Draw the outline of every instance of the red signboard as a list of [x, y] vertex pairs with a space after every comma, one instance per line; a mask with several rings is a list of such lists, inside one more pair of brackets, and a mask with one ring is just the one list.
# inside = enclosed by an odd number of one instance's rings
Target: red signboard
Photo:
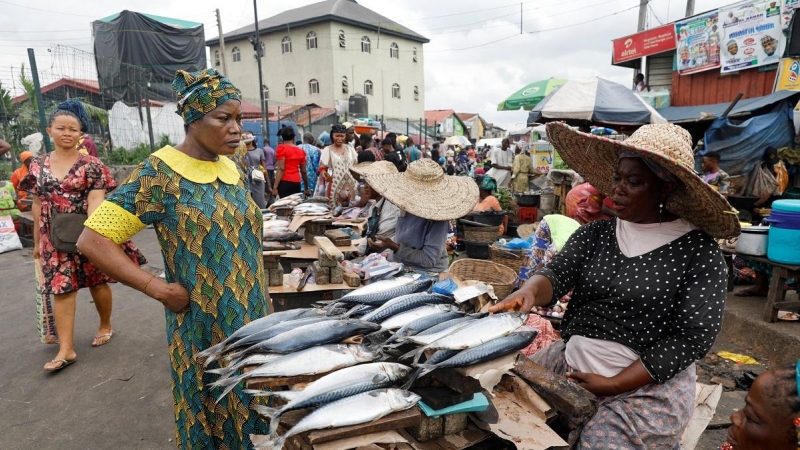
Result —
[[651, 29], [629, 36], [613, 40], [613, 63], [616, 64], [676, 49], [675, 28], [673, 24], [669, 24], [663, 26]]

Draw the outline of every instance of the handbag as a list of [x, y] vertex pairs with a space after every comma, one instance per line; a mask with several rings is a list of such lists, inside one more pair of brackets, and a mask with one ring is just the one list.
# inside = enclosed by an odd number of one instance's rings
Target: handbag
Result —
[[50, 235], [52, 244], [55, 249], [67, 253], [78, 253], [76, 245], [78, 239], [84, 228], [84, 222], [88, 219], [88, 214], [74, 213], [62, 213], [54, 212], [51, 225]]
[[251, 172], [251, 176], [252, 180], [264, 183], [266, 181], [265, 177], [264, 172], [258, 169], [252, 169]]

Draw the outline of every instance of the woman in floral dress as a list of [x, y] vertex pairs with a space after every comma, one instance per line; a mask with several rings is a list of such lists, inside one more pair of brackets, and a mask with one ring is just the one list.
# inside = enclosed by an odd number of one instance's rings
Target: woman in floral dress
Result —
[[[77, 357], [73, 343], [77, 291], [82, 288], [89, 288], [100, 318], [99, 330], [92, 343], [93, 346], [105, 345], [114, 333], [111, 325], [112, 293], [107, 283], [113, 281], [80, 253], [67, 253], [54, 248], [50, 236], [53, 213], [91, 213], [103, 200], [106, 193], [116, 186], [106, 166], [97, 158], [79, 153], [77, 145], [89, 119], [80, 101], [71, 100], [61, 104], [51, 116], [47, 130], [54, 143], [55, 151], [37, 158], [31, 163], [28, 174], [20, 183], [20, 189], [33, 192], [34, 234], [34, 254], [35, 263], [41, 264], [44, 281], [41, 294], [54, 296], [54, 316], [59, 339], [59, 351], [55, 358], [43, 366], [45, 371], [57, 371], [75, 362]], [[146, 260], [130, 241], [120, 243], [126, 255], [137, 264], [144, 264]]]
[[356, 196], [356, 182], [351, 173], [350, 168], [357, 163], [358, 155], [353, 147], [345, 142], [346, 136], [346, 129], [344, 125], [338, 124], [332, 126], [331, 135], [334, 143], [324, 148], [321, 153], [319, 165], [319, 170], [327, 182], [331, 185], [328, 190], [329, 194], [328, 197], [332, 199], [338, 199], [341, 192], [347, 191], [351, 200]]

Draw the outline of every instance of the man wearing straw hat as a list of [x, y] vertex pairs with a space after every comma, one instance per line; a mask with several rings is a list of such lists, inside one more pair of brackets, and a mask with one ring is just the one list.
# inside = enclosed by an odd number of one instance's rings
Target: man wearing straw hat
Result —
[[572, 130], [564, 123], [547, 124], [547, 136], [567, 164], [601, 192], [612, 198], [617, 217], [588, 223], [577, 230], [548, 265], [539, 270], [517, 291], [489, 311], [516, 310], [527, 312], [535, 306], [548, 306], [572, 289], [573, 294], [562, 324], [562, 339], [532, 356], [536, 362], [566, 376], [599, 397], [598, 412], [572, 435], [575, 449], [625, 448], [629, 449], [676, 448], [693, 414], [695, 394], [695, 362], [707, 354], [719, 331], [726, 297], [727, 268], [715, 239], [736, 236], [740, 230], [736, 214], [724, 198], [695, 174], [691, 138], [686, 130], [671, 124], [641, 126], [626, 142], [614, 141]]
[[450, 220], [460, 218], [472, 211], [479, 198], [478, 185], [469, 177], [446, 177], [438, 164], [428, 159], [420, 159], [410, 164], [405, 172], [399, 173], [367, 174], [364, 178], [376, 192], [398, 207], [402, 213], [397, 220], [395, 236], [392, 240], [379, 235], [372, 239], [368, 239], [368, 246], [376, 251], [393, 250], [392, 260], [427, 272], [440, 273], [448, 269], [448, 258], [446, 248], [446, 241]]

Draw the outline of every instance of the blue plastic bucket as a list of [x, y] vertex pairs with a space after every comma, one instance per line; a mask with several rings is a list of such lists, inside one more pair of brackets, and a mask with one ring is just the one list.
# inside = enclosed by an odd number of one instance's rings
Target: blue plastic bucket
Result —
[[773, 203], [769, 218], [770, 228], [768, 242], [768, 258], [773, 261], [784, 264], [796, 265], [800, 264], [800, 200], [778, 200]]

